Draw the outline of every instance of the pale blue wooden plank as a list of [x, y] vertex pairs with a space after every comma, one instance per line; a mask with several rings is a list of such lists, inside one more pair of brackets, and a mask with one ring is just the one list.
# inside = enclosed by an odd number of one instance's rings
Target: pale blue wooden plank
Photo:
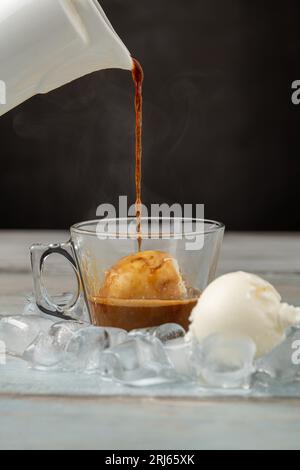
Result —
[[38, 398], [4, 398], [0, 399], [0, 449], [117, 449], [202, 449], [300, 449], [300, 412], [299, 401], [261, 403], [245, 401], [230, 401], [226, 402], [208, 401], [143, 399], [138, 401], [134, 399], [126, 399]]

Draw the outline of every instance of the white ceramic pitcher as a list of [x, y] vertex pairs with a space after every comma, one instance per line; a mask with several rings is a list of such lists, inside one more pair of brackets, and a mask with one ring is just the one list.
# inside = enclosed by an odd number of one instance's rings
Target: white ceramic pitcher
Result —
[[116, 68], [132, 70], [133, 64], [130, 54], [114, 30], [97, 0], [0, 0], [0, 116], [34, 95], [40, 93], [46, 93], [84, 75], [101, 69]]

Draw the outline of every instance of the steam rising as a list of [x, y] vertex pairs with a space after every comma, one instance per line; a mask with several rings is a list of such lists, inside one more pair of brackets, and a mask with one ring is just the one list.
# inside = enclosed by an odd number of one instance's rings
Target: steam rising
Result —
[[[97, 205], [104, 203], [112, 203], [117, 207], [119, 195], [128, 195], [129, 205], [135, 201], [134, 168], [134, 111], [133, 102], [134, 92], [130, 73], [110, 70], [92, 74], [45, 95], [39, 95], [16, 110], [13, 121], [13, 127], [16, 134], [22, 139], [24, 146], [35, 152], [35, 171], [41, 175], [40, 180], [47, 181], [53, 192], [58, 192], [63, 203], [58, 206], [53, 203], [47, 208], [48, 216], [60, 221], [57, 226], [66, 227], [71, 223], [87, 218], [95, 218]], [[169, 183], [166, 186], [166, 175], [181, 151], [188, 134], [195, 109], [194, 103], [198, 88], [195, 80], [187, 75], [178, 75], [150, 90], [146, 83], [144, 95], [143, 140], [143, 169], [142, 192], [143, 202], [148, 205], [153, 202], [168, 202], [169, 197], [175, 200], [180, 196], [180, 187], [175, 198]]]

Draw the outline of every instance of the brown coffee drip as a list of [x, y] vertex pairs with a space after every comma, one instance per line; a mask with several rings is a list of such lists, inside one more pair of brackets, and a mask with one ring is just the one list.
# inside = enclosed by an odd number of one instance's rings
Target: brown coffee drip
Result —
[[136, 125], [135, 134], [136, 138], [135, 147], [135, 157], [136, 161], [135, 174], [136, 196], [136, 201], [135, 205], [136, 211], [137, 230], [138, 248], [141, 252], [142, 237], [141, 230], [141, 207], [142, 203], [141, 198], [141, 181], [142, 173], [141, 169], [142, 151], [142, 88], [144, 76], [143, 70], [139, 62], [135, 59], [133, 59], [134, 65], [132, 72], [132, 75], [135, 88], [135, 103]]

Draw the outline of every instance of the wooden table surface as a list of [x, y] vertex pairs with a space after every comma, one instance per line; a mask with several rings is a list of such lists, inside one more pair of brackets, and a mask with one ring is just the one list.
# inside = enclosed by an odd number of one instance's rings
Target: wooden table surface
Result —
[[[106, 388], [100, 385], [97, 378], [81, 378], [67, 375], [57, 380], [57, 374], [47, 376], [39, 372], [31, 373], [22, 362], [17, 366], [8, 362], [7, 366], [0, 366], [0, 449], [7, 449], [173, 449], [262, 449], [267, 448], [300, 449], [300, 391], [298, 386], [281, 398], [217, 397], [203, 397], [188, 389], [179, 396], [175, 390], [169, 390], [169, 397], [163, 393], [153, 394]], [[300, 234], [262, 234], [232, 233], [225, 236], [219, 273], [241, 269], [261, 274], [276, 286], [285, 300], [300, 305]], [[17, 314], [22, 312], [25, 297], [32, 292], [32, 285], [28, 249], [31, 244], [37, 242], [47, 243], [67, 240], [67, 234], [63, 232], [47, 232], [1, 231], [0, 236], [0, 314]], [[60, 266], [52, 275], [53, 289], [64, 286], [64, 290], [73, 283], [64, 266]], [[78, 385], [77, 391], [73, 388]], [[51, 278], [51, 265], [49, 271]]]

